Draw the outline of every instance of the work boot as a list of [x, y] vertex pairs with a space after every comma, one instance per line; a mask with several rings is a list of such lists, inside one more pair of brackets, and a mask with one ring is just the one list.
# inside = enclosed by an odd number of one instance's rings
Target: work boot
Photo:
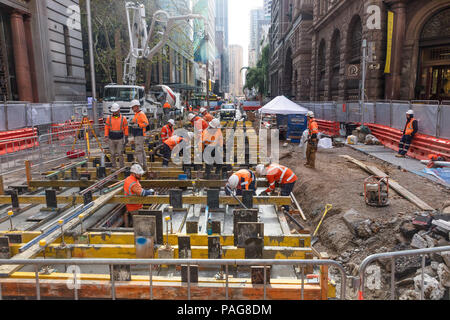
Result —
[[404, 158], [407, 156], [404, 155], [398, 154], [394, 157], [400, 158]]

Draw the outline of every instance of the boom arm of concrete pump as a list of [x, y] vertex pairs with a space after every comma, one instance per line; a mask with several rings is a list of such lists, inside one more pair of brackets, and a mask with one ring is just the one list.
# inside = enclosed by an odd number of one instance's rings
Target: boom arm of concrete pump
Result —
[[[171, 17], [167, 12], [160, 10], [154, 13], [150, 29], [147, 33], [147, 28], [145, 8], [144, 4], [137, 4], [133, 2], [126, 2], [126, 10], [128, 29], [130, 41], [130, 51], [125, 61], [124, 70], [124, 75], [123, 80], [125, 84], [135, 85], [137, 79], [136, 76], [136, 68], [138, 59], [147, 58], [145, 59], [151, 60], [158, 51], [167, 43], [171, 31], [181, 22], [193, 19], [204, 19], [202, 15], [193, 14]], [[157, 22], [158, 22], [164, 25], [164, 31], [162, 37], [158, 43], [151, 49], [149, 45]]]

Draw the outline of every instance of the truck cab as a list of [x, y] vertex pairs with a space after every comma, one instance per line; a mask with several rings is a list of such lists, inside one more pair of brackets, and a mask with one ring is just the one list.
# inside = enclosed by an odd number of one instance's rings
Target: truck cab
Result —
[[130, 105], [131, 101], [135, 100], [139, 100], [141, 105], [141, 109], [147, 116], [152, 118], [157, 117], [158, 114], [162, 113], [161, 105], [149, 96], [145, 94], [145, 88], [141, 86], [109, 84], [105, 88], [103, 102], [103, 116], [106, 117], [111, 114], [110, 109], [113, 103], [119, 104], [122, 115], [126, 117], [129, 122], [134, 117], [134, 113]]

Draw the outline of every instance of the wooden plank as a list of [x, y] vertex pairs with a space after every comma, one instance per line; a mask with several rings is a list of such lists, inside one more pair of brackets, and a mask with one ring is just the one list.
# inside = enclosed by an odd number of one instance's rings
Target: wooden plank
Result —
[[275, 208], [277, 215], [282, 231], [284, 235], [290, 235], [291, 233], [290, 228], [287, 222], [286, 216], [285, 216], [283, 211], [280, 211]]
[[[106, 204], [109, 200], [123, 190], [118, 189], [100, 197], [94, 201], [94, 205], [83, 213], [86, 219], [102, 206]], [[38, 255], [42, 250], [38, 243], [21, 253], [14, 256], [13, 259], [31, 259]], [[0, 267], [0, 277], [7, 277], [13, 272], [17, 270], [22, 267], [19, 265], [4, 265]], [[55, 231], [45, 238], [43, 240], [48, 244], [52, 243], [61, 236], [61, 229], [57, 228]], [[65, 230], [69, 230], [74, 227], [79, 223], [79, 219], [75, 218], [67, 223], [64, 227]]]
[[304, 221], [306, 221], [306, 218], [304, 214], [302, 209], [299, 204], [293, 193], [292, 194], [292, 191], [290, 195], [292, 199], [300, 213]]
[[[430, 206], [422, 200], [403, 187], [397, 182], [394, 179], [390, 178], [389, 181], [390, 188], [394, 190], [400, 195], [411, 202], [424, 211], [434, 211], [435, 209]], [[346, 159], [351, 162], [359, 166], [366, 171], [374, 175], [382, 177], [386, 177], [387, 175], [377, 167], [373, 166], [369, 166], [360, 161], [357, 160], [349, 156], [345, 155], [341, 155], [341, 157]]]

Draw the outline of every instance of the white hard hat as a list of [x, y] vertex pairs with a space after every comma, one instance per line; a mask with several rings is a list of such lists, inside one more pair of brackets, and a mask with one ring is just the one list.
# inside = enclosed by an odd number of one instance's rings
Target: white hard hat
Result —
[[309, 117], [313, 118], [314, 116], [314, 112], [310, 111], [307, 113], [307, 117]]
[[168, 120], [168, 124], [169, 123], [174, 126], [175, 125], [175, 121], [173, 119], [169, 119], [171, 120]]
[[111, 108], [111, 112], [114, 113], [120, 111], [120, 107], [117, 103], [113, 103], [115, 104], [112, 104]]
[[143, 175], [145, 172], [142, 167], [138, 164], [135, 164], [131, 166], [130, 172], [138, 175]]
[[195, 115], [191, 113], [188, 115], [189, 122], [190, 121], [192, 121], [195, 117]]
[[233, 174], [230, 178], [229, 177], [228, 183], [227, 185], [232, 189], [236, 189], [239, 183], [239, 178], [238, 176]]
[[261, 176], [266, 175], [267, 173], [266, 168], [265, 170], [265, 165], [261, 164], [259, 164], [256, 168], [256, 173]]
[[192, 140], [194, 137], [194, 133], [190, 132], [188, 134], [189, 139]]
[[201, 109], [200, 107], [200, 113], [203, 113], [207, 111], [203, 106]]
[[209, 124], [210, 127], [214, 129], [218, 129], [220, 127], [220, 123], [221, 124], [219, 119], [216, 118], [212, 120]]
[[414, 111], [413, 110], [409, 110], [405, 113], [408, 115], [414, 115]]
[[140, 108], [141, 105], [139, 101], [137, 100], [132, 100], [134, 101], [131, 101], [130, 105], [132, 106], [130, 107], [139, 106]]

